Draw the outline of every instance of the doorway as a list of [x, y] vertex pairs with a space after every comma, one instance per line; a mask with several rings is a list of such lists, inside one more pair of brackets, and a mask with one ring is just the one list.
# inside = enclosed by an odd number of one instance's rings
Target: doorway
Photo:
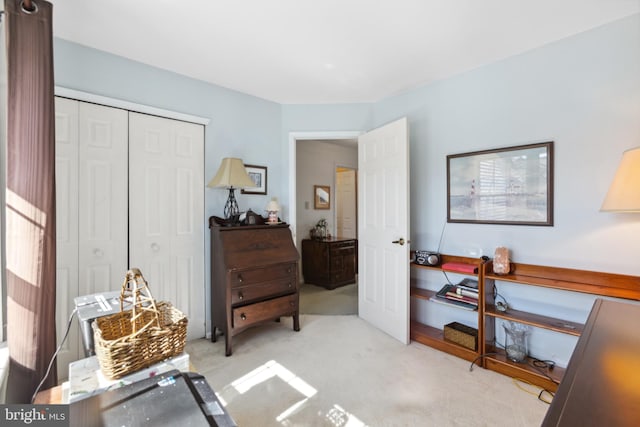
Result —
[[335, 203], [336, 205], [335, 215], [336, 231], [336, 235], [346, 238], [357, 238], [357, 169], [349, 167], [337, 166], [335, 175], [336, 191]]
[[[290, 140], [290, 168], [290, 205], [291, 209], [289, 218], [297, 247], [302, 257], [303, 239], [310, 239], [310, 231], [320, 221], [325, 220], [327, 224], [327, 233], [334, 239], [341, 237], [357, 239], [357, 201], [356, 197], [357, 153], [357, 137], [361, 132], [347, 133], [313, 133], [297, 134]], [[302, 261], [300, 267], [301, 276], [300, 309], [301, 314], [317, 314], [332, 315], [357, 314], [358, 296], [357, 281], [330, 289], [311, 283], [305, 283]], [[314, 195], [314, 186], [330, 187], [329, 206], [320, 207], [315, 204]]]

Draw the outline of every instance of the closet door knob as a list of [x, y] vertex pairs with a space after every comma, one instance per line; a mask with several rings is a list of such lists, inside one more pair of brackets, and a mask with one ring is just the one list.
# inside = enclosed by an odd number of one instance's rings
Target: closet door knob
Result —
[[93, 251], [94, 256], [99, 257], [103, 257], [104, 253], [101, 249], [97, 248], [96, 247]]
[[156, 243], [152, 243], [150, 246], [152, 251], [154, 252], [158, 252], [160, 248], [158, 244]]

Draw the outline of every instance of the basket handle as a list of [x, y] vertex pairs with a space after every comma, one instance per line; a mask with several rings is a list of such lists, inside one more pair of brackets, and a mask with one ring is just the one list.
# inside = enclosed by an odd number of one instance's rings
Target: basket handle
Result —
[[[154, 300], [148, 287], [148, 285], [141, 272], [138, 268], [133, 268], [127, 271], [121, 290], [120, 297], [120, 310], [124, 311], [124, 302], [127, 298], [131, 298], [132, 308], [132, 315], [130, 321], [132, 324], [132, 330], [134, 336], [152, 326], [160, 327], [159, 314]], [[146, 312], [152, 312], [154, 316], [145, 324], [141, 325], [142, 317]]]

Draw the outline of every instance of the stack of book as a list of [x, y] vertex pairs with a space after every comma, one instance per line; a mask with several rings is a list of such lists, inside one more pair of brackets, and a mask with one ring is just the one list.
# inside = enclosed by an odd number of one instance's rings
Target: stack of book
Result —
[[454, 305], [467, 310], [477, 310], [478, 306], [478, 289], [460, 284], [456, 285], [446, 284], [442, 288], [436, 295], [430, 298], [431, 301], [450, 305]]

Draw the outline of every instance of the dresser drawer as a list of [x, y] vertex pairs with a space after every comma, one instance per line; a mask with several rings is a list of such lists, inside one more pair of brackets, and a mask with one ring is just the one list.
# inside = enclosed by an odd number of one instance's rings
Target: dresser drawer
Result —
[[258, 303], [236, 308], [233, 309], [233, 328], [240, 328], [264, 321], [274, 319], [281, 316], [291, 314], [297, 311], [298, 307], [298, 295], [294, 294]]
[[231, 301], [232, 305], [242, 304], [277, 295], [294, 292], [296, 289], [295, 277], [291, 275], [291, 277], [268, 282], [244, 286], [240, 286], [234, 287], [231, 291]]
[[296, 264], [280, 264], [253, 269], [230, 272], [231, 287], [241, 287], [251, 284], [270, 281], [278, 279], [289, 278], [295, 279], [296, 275]]
[[348, 241], [332, 243], [330, 245], [331, 250], [334, 251], [351, 251], [351, 253], [355, 253], [355, 241], [351, 240], [353, 241]]

